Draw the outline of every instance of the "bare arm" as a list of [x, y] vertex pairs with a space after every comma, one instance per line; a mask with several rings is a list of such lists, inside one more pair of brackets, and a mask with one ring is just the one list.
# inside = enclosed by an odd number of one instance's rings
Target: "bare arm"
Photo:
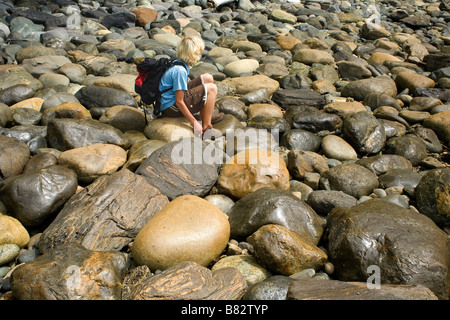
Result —
[[201, 126], [192, 114], [186, 105], [184, 101], [184, 97], [185, 93], [183, 90], [179, 90], [175, 91], [175, 98], [176, 100], [175, 105], [180, 111], [186, 119], [190, 122], [194, 129], [194, 134], [201, 134], [202, 132], [202, 128]]

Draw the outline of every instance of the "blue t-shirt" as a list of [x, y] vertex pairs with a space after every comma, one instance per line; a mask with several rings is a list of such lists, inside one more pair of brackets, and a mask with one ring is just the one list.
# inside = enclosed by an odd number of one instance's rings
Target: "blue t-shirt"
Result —
[[183, 62], [186, 66], [186, 68], [180, 65], [176, 65], [168, 69], [163, 75], [160, 81], [159, 90], [163, 91], [169, 88], [173, 88], [166, 92], [161, 95], [161, 105], [160, 110], [162, 111], [170, 107], [175, 104], [175, 91], [181, 90], [188, 91], [188, 85], [189, 67]]

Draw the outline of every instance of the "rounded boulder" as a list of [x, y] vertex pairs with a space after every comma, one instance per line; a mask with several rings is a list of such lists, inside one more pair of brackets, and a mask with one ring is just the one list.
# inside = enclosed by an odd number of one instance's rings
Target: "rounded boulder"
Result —
[[146, 265], [152, 270], [164, 270], [184, 261], [193, 261], [203, 266], [207, 266], [224, 251], [229, 240], [230, 228], [227, 215], [210, 202], [199, 197], [190, 195], [184, 195], [175, 199], [164, 207], [148, 222], [135, 238], [132, 251], [133, 259], [140, 265]]

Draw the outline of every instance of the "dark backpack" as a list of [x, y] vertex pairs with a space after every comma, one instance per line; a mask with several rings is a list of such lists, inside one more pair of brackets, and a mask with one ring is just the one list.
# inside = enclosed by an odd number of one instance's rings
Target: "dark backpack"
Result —
[[153, 112], [154, 116], [158, 117], [161, 115], [160, 106], [160, 99], [162, 94], [172, 89], [171, 87], [161, 92], [159, 90], [159, 84], [162, 76], [169, 68], [175, 65], [180, 65], [185, 66], [182, 62], [170, 60], [167, 58], [153, 59], [155, 58], [146, 58], [136, 66], [139, 73], [135, 81], [135, 90], [137, 94], [139, 94], [143, 103], [149, 105], [153, 104]]

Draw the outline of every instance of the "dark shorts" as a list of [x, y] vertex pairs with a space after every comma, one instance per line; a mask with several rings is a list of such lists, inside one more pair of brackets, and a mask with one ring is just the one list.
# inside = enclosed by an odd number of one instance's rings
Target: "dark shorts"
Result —
[[[188, 82], [188, 89], [185, 93], [184, 97], [184, 101], [186, 105], [192, 114], [197, 113], [202, 110], [205, 104], [207, 96], [207, 91], [206, 87], [203, 82], [202, 76], [198, 76]], [[163, 115], [169, 117], [182, 117], [183, 115], [175, 105], [173, 105], [167, 109], [162, 112]]]

